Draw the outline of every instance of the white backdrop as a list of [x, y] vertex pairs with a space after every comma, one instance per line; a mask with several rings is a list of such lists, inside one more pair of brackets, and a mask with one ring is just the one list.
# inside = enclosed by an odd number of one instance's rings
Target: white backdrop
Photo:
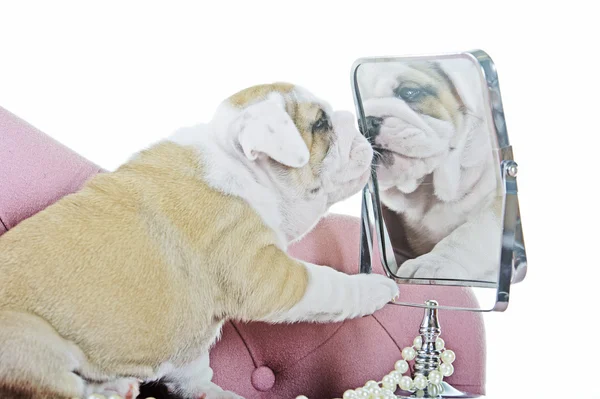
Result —
[[[335, 4], [322, 1], [281, 2], [243, 1], [183, 2], [65, 1], [0, 1], [0, 104], [103, 167], [112, 169], [128, 158], [131, 153], [169, 134], [175, 127], [207, 120], [220, 100], [248, 85], [283, 80], [303, 85], [338, 107], [354, 110], [348, 74], [355, 58], [371, 55], [398, 55], [483, 49], [493, 57], [498, 68], [509, 133], [520, 168], [518, 181], [530, 270], [526, 281], [514, 287], [509, 311], [485, 316], [488, 344], [488, 398], [558, 397], [561, 391], [572, 397], [600, 398], [598, 355], [595, 351], [598, 340], [596, 295], [600, 282], [598, 254], [598, 151], [599, 77], [597, 15], [583, 2], [571, 1], [563, 5], [527, 2], [424, 2], [376, 1]], [[336, 206], [332, 211], [359, 215], [359, 201], [355, 198]]]

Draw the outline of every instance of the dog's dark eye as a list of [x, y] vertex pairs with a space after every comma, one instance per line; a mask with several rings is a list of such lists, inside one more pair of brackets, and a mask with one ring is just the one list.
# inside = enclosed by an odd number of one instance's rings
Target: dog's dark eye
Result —
[[322, 115], [312, 126], [312, 133], [315, 133], [319, 131], [323, 131], [329, 129], [330, 127], [330, 122], [328, 116], [324, 113], [322, 113]]
[[425, 93], [421, 89], [417, 88], [404, 87], [400, 88], [400, 87], [394, 90], [394, 94], [402, 99], [407, 102], [414, 102], [418, 101], [422, 98]]

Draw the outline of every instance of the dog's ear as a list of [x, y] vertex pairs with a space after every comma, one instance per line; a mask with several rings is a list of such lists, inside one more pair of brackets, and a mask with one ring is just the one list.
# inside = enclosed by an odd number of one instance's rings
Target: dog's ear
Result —
[[474, 61], [470, 59], [460, 58], [443, 61], [444, 72], [448, 75], [456, 91], [464, 105], [467, 113], [472, 114], [479, 115], [483, 112], [484, 96], [484, 84], [482, 80], [481, 67]]
[[445, 202], [450, 202], [458, 199], [459, 188], [461, 179], [461, 153], [456, 150], [452, 150], [433, 173], [433, 185], [436, 197]]
[[271, 93], [267, 98], [246, 107], [242, 112], [236, 122], [238, 134], [238, 141], [244, 153], [249, 160], [255, 160], [263, 154], [284, 165], [297, 168], [304, 166], [308, 163], [310, 155], [308, 149], [292, 119], [285, 109], [285, 102], [280, 93]]

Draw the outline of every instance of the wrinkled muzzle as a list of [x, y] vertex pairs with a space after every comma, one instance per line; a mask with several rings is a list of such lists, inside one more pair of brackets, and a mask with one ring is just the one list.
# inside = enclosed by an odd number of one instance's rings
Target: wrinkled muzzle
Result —
[[406, 193], [413, 192], [418, 186], [421, 179], [435, 170], [447, 155], [450, 150], [450, 143], [455, 134], [455, 128], [451, 122], [434, 118], [430, 116], [417, 113], [404, 102], [394, 98], [373, 98], [364, 102], [365, 114], [371, 118], [373, 128], [370, 139], [377, 154], [377, 177], [380, 190], [385, 190], [394, 186]]
[[366, 138], [360, 133], [355, 124], [355, 118], [350, 112], [344, 111], [333, 112], [332, 119], [334, 136], [328, 152], [323, 163], [323, 169], [322, 173], [323, 185], [328, 195], [329, 204], [341, 201], [360, 191], [366, 184], [370, 176], [373, 154], [372, 147]]
[[417, 113], [404, 102], [393, 98], [378, 98], [365, 101], [364, 106], [365, 114], [373, 126], [370, 133], [371, 141], [375, 147], [383, 149], [412, 158], [424, 158], [438, 155], [447, 150], [450, 141], [454, 134], [454, 128], [451, 122], [438, 119]]

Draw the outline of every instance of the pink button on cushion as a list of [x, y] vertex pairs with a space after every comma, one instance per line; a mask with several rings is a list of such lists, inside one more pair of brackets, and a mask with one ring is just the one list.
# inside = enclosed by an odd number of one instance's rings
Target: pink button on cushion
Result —
[[275, 383], [275, 375], [273, 371], [269, 368], [265, 366], [261, 366], [253, 371], [251, 377], [252, 384], [256, 390], [263, 392], [269, 391], [273, 387]]

